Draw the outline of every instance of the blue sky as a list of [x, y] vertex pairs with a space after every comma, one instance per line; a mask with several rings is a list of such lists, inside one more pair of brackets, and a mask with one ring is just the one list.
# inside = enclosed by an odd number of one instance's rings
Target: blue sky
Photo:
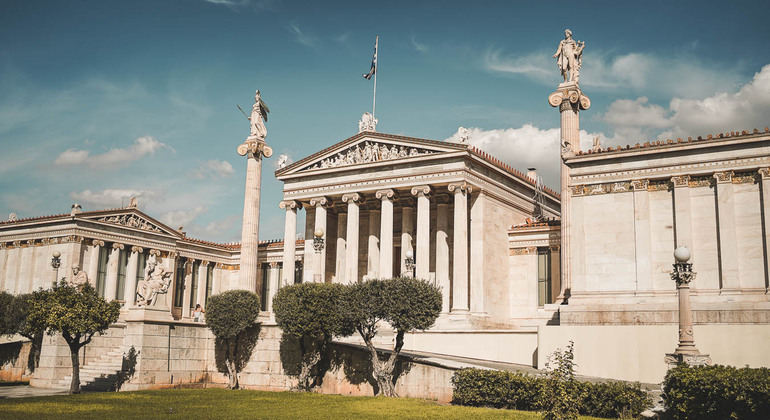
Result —
[[120, 207], [136, 194], [143, 210], [174, 227], [183, 225], [190, 236], [217, 241], [239, 241], [246, 161], [234, 151], [248, 134], [248, 123], [235, 105], [250, 108], [257, 87], [270, 108], [267, 140], [277, 153], [264, 163], [260, 239], [280, 238], [283, 230], [283, 215], [278, 206], [282, 186], [273, 175], [278, 154], [287, 154], [294, 161], [355, 134], [361, 113], [371, 110], [372, 82], [360, 77], [369, 67], [375, 34], [380, 36], [377, 108], [378, 131], [442, 140], [455, 138], [459, 125], [470, 128], [472, 143], [519, 168], [537, 166], [547, 185], [557, 186], [559, 113], [546, 100], [561, 80], [553, 55], [566, 27], [586, 43], [580, 87], [592, 100], [592, 108], [580, 115], [584, 149], [596, 135], [607, 145], [756, 128], [770, 124], [770, 33], [767, 2], [464, 2], [434, 1], [326, 2], [221, 0], [86, 1], [0, 1], [0, 219], [15, 211], [21, 218], [66, 212], [76, 200], [87, 210]]

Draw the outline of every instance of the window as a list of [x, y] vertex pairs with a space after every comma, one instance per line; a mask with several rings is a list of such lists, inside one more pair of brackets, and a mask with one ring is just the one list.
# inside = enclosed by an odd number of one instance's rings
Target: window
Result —
[[303, 264], [301, 261], [297, 261], [295, 264], [294, 283], [297, 284], [302, 283], [303, 269]]
[[192, 269], [191, 277], [190, 298], [190, 308], [194, 309], [196, 305], [197, 294], [198, 288], [198, 284], [200, 261], [197, 260], [193, 262]]
[[97, 268], [96, 289], [99, 296], [104, 297], [105, 289], [105, 284], [107, 267], [108, 251], [108, 247], [104, 246], [99, 247], [98, 263]]
[[261, 310], [266, 311], [267, 309], [267, 299], [269, 288], [269, 282], [270, 272], [272, 269], [268, 263], [264, 263], [260, 266], [262, 267], [261, 273], [262, 271], [261, 279], [262, 283], [261, 292]]
[[177, 261], [175, 273], [174, 301], [174, 307], [181, 307], [183, 304], [183, 294], [184, 284], [185, 270], [184, 263], [179, 259]]
[[549, 248], [538, 248], [537, 256], [538, 260], [538, 306], [543, 306], [552, 303], [551, 298], [551, 280], [550, 263], [551, 257]]
[[133, 292], [135, 297], [137, 287], [139, 283], [145, 279], [145, 274], [147, 255], [146, 253], [139, 253], [137, 261], [137, 280], [135, 284], [135, 287]]
[[117, 279], [117, 286], [115, 295], [113, 299], [123, 301], [124, 299], [124, 291], [126, 279], [126, 274], [128, 261], [128, 257], [131, 252], [130, 247], [127, 247], [119, 251], [119, 257]]
[[207, 267], [206, 280], [206, 291], [205, 295], [204, 306], [212, 292], [213, 282], [213, 276], [215, 264], [211, 261]]

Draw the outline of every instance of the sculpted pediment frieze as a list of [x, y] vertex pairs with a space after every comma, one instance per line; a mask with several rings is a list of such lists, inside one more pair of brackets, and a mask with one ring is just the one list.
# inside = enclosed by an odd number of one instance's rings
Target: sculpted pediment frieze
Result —
[[156, 222], [135, 213], [124, 213], [122, 214], [111, 214], [93, 218], [93, 220], [122, 226], [151, 232], [164, 233], [175, 233], [175, 232]]
[[310, 163], [298, 171], [339, 167], [398, 159], [430, 154], [439, 153], [438, 151], [425, 148], [417, 147], [410, 145], [396, 144], [373, 140], [366, 140], [348, 147], [317, 161]]

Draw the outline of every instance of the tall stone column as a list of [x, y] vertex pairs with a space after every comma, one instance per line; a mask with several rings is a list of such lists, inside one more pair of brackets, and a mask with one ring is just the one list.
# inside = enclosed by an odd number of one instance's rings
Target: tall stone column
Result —
[[132, 246], [130, 255], [127, 263], [125, 287], [123, 295], [124, 297], [126, 307], [130, 307], [134, 305], [136, 301], [136, 294], [137, 274], [139, 269], [138, 264], [138, 255], [143, 252], [143, 248], [136, 246]]
[[[561, 168], [561, 239], [562, 243], [561, 262], [561, 278], [562, 290], [567, 291], [572, 289], [571, 245], [572, 237], [572, 225], [570, 207], [571, 192], [570, 188], [570, 169], [568, 165], [568, 160], [580, 151], [580, 141], [579, 110], [586, 110], [590, 108], [591, 103], [589, 98], [583, 94], [578, 85], [577, 81], [569, 81], [559, 85], [556, 91], [549, 95], [548, 101], [551, 106], [559, 108], [561, 125], [560, 134], [560, 142], [562, 163]], [[566, 300], [567, 296], [563, 293], [558, 297], [562, 301]]]
[[304, 245], [303, 270], [302, 283], [308, 283], [313, 281], [314, 271], [314, 252], [313, 244], [315, 224], [315, 212], [306, 207], [305, 210], [305, 222]]
[[331, 200], [325, 197], [317, 197], [310, 200], [310, 206], [315, 208], [315, 226], [314, 231], [321, 230], [324, 232], [322, 238], [324, 241], [325, 245], [321, 250], [314, 253], [314, 282], [325, 283], [325, 277], [326, 269], [325, 269], [327, 241], [329, 236], [327, 230], [327, 209], [331, 204]]
[[371, 278], [379, 278], [380, 250], [380, 221], [381, 223], [380, 211], [370, 207], [369, 214], [369, 229], [367, 255], [367, 275]]
[[[408, 251], [413, 250], [414, 212], [414, 200], [410, 198], [406, 199], [400, 199], [398, 203], [401, 207], [402, 211], [401, 238], [400, 267], [399, 275], [403, 275], [407, 272], [406, 263], [406, 256]], [[412, 272], [407, 274], [411, 276]]]
[[109, 254], [106, 275], [104, 297], [108, 300], [115, 300], [117, 288], [118, 267], [120, 256], [120, 251], [124, 249], [124, 244], [113, 243]]
[[360, 209], [359, 205], [364, 202], [364, 197], [356, 192], [351, 194], [346, 194], [342, 196], [342, 201], [347, 204], [346, 241], [346, 253], [345, 257], [346, 273], [343, 282], [349, 284], [358, 281], [359, 236]]
[[411, 193], [417, 197], [417, 231], [416, 235], [415, 274], [416, 278], [428, 280], [430, 272], [430, 201], [429, 196], [431, 192], [430, 186], [425, 185], [411, 188]]
[[99, 256], [101, 248], [105, 245], [104, 241], [95, 239], [91, 242], [92, 246], [89, 255], [89, 266], [87, 272], [88, 279], [90, 283], [93, 287], [96, 287], [97, 276], [98, 274]]
[[200, 304], [202, 307], [205, 305], [206, 289], [206, 284], [209, 261], [202, 261], [198, 267], [197, 284], [197, 289], [196, 304]]
[[393, 200], [397, 198], [394, 190], [390, 189], [382, 190], [376, 192], [376, 197], [381, 200], [380, 244], [379, 276], [382, 278], [392, 278], [393, 276], [393, 232], [394, 225], [393, 214]]
[[241, 242], [240, 268], [239, 273], [238, 288], [256, 292], [257, 278], [257, 263], [259, 220], [259, 209], [261, 190], [261, 179], [262, 157], [272, 157], [272, 149], [266, 145], [264, 138], [253, 135], [248, 137], [246, 141], [238, 147], [237, 151], [239, 155], [247, 157], [247, 168], [242, 229]]
[[[761, 181], [762, 202], [761, 202], [763, 218], [763, 232], [766, 246], [770, 246], [770, 168], [761, 168], [759, 170]], [[770, 268], [770, 252], [765, 251], [765, 264], [766, 270]], [[766, 273], [765, 282], [766, 290], [770, 290], [770, 286], [768, 283], [768, 279], [770, 279], [770, 273]]]
[[718, 235], [721, 267], [721, 293], [736, 293], [740, 291], [738, 258], [737, 247], [738, 247], [736, 231], [734, 202], [733, 199], [734, 191], [732, 180], [734, 173], [731, 171], [713, 174], [717, 184], [717, 206], [719, 233]]
[[279, 205], [280, 209], [285, 209], [285, 223], [284, 236], [282, 285], [284, 286], [294, 284], [295, 261], [297, 228], [297, 210], [302, 208], [302, 204], [297, 201], [290, 200], [282, 201]]
[[448, 190], [454, 194], [454, 226], [453, 255], [453, 274], [452, 278], [453, 290], [452, 313], [459, 313], [468, 312], [469, 308], [468, 303], [469, 298], [468, 289], [468, 203], [468, 199], [467, 195], [472, 192], [472, 187], [467, 182], [448, 184]]
[[442, 194], [436, 196], [437, 205], [436, 224], [437, 222], [436, 239], [436, 279], [438, 284], [442, 289], [442, 313], [448, 313], [450, 309], [450, 298], [451, 286], [449, 272], [449, 225], [448, 214], [449, 200], [448, 196]]
[[486, 198], [484, 191], [480, 190], [473, 199], [471, 204], [470, 227], [470, 311], [476, 315], [482, 315], [486, 316], [484, 295], [485, 291], [484, 250], [485, 243], [484, 236], [485, 224], [484, 213], [484, 209]]
[[190, 258], [187, 258], [183, 266], [184, 274], [184, 281], [182, 293], [183, 298], [182, 311], [182, 317], [189, 318], [190, 316], [191, 297], [189, 292], [192, 286], [192, 271], [194, 263], [194, 259]]
[[345, 263], [347, 252], [347, 215], [340, 210], [337, 214], [336, 256], [335, 263], [335, 268], [334, 283], [345, 283], [345, 279], [347, 275], [347, 269]]
[[268, 278], [267, 297], [266, 295], [267, 301], [266, 303], [267, 311], [268, 312], [272, 313], [272, 302], [274, 297], [277, 292], [279, 280], [279, 272], [281, 271], [280, 266], [278, 262], [269, 262], [270, 270]]

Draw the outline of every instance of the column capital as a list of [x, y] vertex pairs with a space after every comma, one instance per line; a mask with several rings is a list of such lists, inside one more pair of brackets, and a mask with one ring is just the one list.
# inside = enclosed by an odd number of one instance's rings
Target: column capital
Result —
[[105, 246], [105, 242], [97, 239], [93, 239], [95, 240], [92, 240], [92, 244], [94, 247], [99, 246]]
[[342, 194], [341, 200], [345, 203], [361, 204], [365, 202], [365, 198], [362, 194], [358, 193], [350, 193], [346, 194]]
[[273, 152], [272, 148], [266, 144], [265, 140], [260, 140], [256, 141], [247, 139], [245, 142], [238, 146], [237, 151], [238, 155], [244, 156], [249, 155], [249, 157], [253, 156], [259, 160], [264, 154], [264, 157], [268, 158], [272, 156]]
[[279, 267], [279, 262], [275, 261], [268, 263], [271, 268], [275, 268]]
[[472, 193], [473, 189], [473, 186], [464, 181], [461, 182], [449, 184], [447, 187], [449, 191], [454, 193], [463, 192], [468, 194]]
[[210, 261], [204, 260], [202, 260], [200, 264], [201, 267], [205, 267], [209, 265], [210, 263]]
[[580, 110], [586, 110], [590, 108], [591, 102], [589, 98], [584, 94], [582, 92], [577, 83], [571, 83], [562, 83], [557, 90], [549, 95], [548, 100], [549, 104], [553, 107], [559, 107], [562, 112], [569, 109], [573, 106], [578, 105]]
[[284, 200], [279, 203], [279, 208], [289, 210], [301, 210], [303, 207], [301, 202], [294, 200]]
[[317, 197], [311, 198], [309, 202], [310, 206], [315, 207], [328, 207], [332, 205], [332, 201], [330, 198], [323, 196], [319, 197]]
[[768, 179], [770, 179], [770, 168], [760, 168], [758, 171], [761, 176], [761, 177], [763, 180]]
[[415, 186], [411, 188], [411, 195], [418, 196], [418, 197], [423, 196], [429, 196], [432, 192], [432, 188], [428, 185], [422, 185], [420, 186]]
[[139, 246], [132, 246], [131, 249], [132, 253], [141, 253], [143, 252], [143, 248]]
[[718, 184], [727, 183], [732, 183], [732, 181], [734, 173], [733, 171], [728, 171], [724, 172], [718, 172], [713, 175], [716, 180]]
[[642, 179], [638, 180], [632, 180], [631, 182], [631, 186], [634, 191], [645, 191], [648, 189], [649, 185], [649, 180], [647, 179]]
[[376, 198], [383, 200], [393, 200], [398, 198], [398, 196], [396, 192], [392, 189], [385, 189], [381, 190], [377, 190], [375, 194]]
[[112, 245], [112, 249], [115, 250], [122, 250], [126, 247], [122, 244], [118, 243], [113, 243]]
[[150, 255], [153, 256], [160, 256], [162, 252], [156, 249], [151, 249], [149, 252]]
[[687, 187], [689, 186], [690, 176], [688, 175], [683, 175], [679, 176], [673, 176], [671, 179], [672, 185], [673, 183], [674, 188]]

